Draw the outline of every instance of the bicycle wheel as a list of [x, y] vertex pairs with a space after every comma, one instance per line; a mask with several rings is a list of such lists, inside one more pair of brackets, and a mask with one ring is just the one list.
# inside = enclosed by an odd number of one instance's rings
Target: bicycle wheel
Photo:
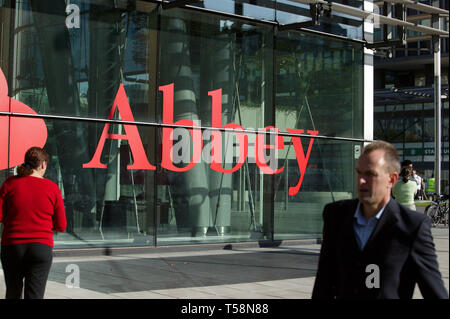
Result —
[[425, 210], [425, 214], [431, 218], [431, 226], [434, 227], [438, 225], [439, 223], [439, 215], [438, 206], [433, 204], [428, 206], [427, 206]]

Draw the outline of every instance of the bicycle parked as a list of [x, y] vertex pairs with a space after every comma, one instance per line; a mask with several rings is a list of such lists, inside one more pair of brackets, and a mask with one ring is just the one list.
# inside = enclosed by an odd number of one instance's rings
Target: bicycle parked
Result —
[[447, 226], [449, 222], [449, 195], [442, 195], [438, 196], [435, 193], [434, 200], [425, 209], [425, 214], [431, 217], [432, 223], [432, 228], [440, 224]]

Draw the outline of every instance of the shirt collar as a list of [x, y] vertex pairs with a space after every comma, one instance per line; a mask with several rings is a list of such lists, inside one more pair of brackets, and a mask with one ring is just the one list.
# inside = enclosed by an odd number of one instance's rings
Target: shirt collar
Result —
[[[367, 221], [362, 212], [360, 208], [361, 204], [359, 201], [358, 203], [354, 217], [359, 225], [366, 225], [374, 218], [372, 218]], [[390, 200], [389, 198], [389, 200], [383, 208], [374, 216], [376, 220], [379, 220], [381, 217], [386, 207]]]

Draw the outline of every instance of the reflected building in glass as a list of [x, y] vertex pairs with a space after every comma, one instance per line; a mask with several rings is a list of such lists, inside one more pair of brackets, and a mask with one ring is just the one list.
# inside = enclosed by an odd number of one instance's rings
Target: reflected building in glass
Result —
[[[57, 183], [63, 192], [68, 223], [66, 232], [55, 235], [55, 249], [153, 246], [161, 245], [290, 240], [322, 237], [322, 208], [329, 202], [355, 197], [354, 165], [364, 141], [372, 139], [373, 94], [370, 79], [372, 70], [370, 54], [364, 54], [363, 20], [340, 15], [323, 18], [320, 25], [305, 29], [280, 30], [279, 25], [309, 20], [309, 6], [290, 1], [206, 1], [181, 7], [170, 6], [170, 1], [70, 1], [0, 0], [0, 76], [0, 164], [0, 182], [13, 175], [24, 148], [40, 142], [52, 156], [46, 177]], [[362, 3], [354, 0], [353, 6], [360, 7]], [[46, 132], [44, 141], [37, 139]]]

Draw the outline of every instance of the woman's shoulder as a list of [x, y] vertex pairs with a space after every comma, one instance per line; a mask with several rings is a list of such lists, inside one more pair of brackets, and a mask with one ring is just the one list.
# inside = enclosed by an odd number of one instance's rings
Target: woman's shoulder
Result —
[[45, 183], [50, 187], [59, 189], [59, 187], [55, 182], [51, 180], [46, 178], [42, 178], [42, 179], [44, 182]]
[[16, 175], [15, 176], [11, 176], [7, 177], [7, 178], [3, 183], [3, 185], [6, 185], [11, 184], [18, 180], [20, 177]]
[[402, 186], [404, 183], [403, 181], [399, 179], [396, 183], [395, 182], [394, 188], [398, 188]]
[[37, 185], [45, 187], [52, 189], [59, 189], [58, 185], [53, 181], [49, 179], [45, 178], [38, 177], [34, 176], [26, 176], [21, 178], [29, 178], [30, 183], [28, 184], [35, 186]]
[[418, 186], [418, 185], [415, 181], [411, 181], [410, 179], [409, 184], [411, 188], [417, 188]]
[[41, 178], [32, 176], [21, 176], [16, 175], [8, 177], [5, 181], [4, 181], [2, 185], [8, 187], [12, 187], [19, 186], [17, 187], [25, 186], [34, 187], [39, 184], [39, 187], [47, 187], [53, 189], [59, 189], [58, 185], [56, 183], [51, 180], [45, 178]]
[[35, 178], [32, 183], [28, 185], [34, 189], [39, 188], [46, 193], [50, 194], [54, 194], [61, 193], [59, 186], [53, 181], [49, 179], [45, 178]]

